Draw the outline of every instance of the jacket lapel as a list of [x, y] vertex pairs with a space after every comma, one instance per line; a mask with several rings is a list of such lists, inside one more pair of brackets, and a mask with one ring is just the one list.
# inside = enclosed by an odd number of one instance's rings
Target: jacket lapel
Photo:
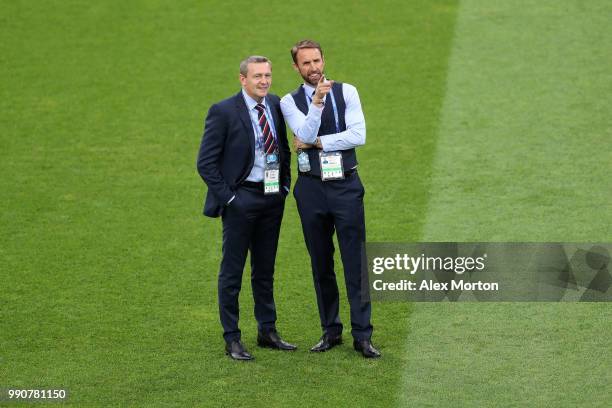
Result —
[[252, 158], [254, 159], [254, 152], [255, 148], [254, 143], [254, 134], [251, 120], [249, 115], [248, 108], [245, 102], [241, 91], [235, 97], [237, 113], [241, 120], [245, 129], [251, 149]]
[[270, 110], [272, 114], [275, 129], [276, 140], [279, 153], [279, 158], [282, 159], [283, 157], [283, 150], [280, 145], [281, 141], [279, 135], [279, 124], [280, 122], [279, 113], [277, 108], [272, 102], [270, 97], [266, 96], [266, 103]]
[[273, 104], [271, 100], [268, 96], [265, 97], [266, 101], [266, 104], [269, 108], [272, 114], [275, 129], [275, 134], [278, 135], [278, 126], [279, 120], [278, 113], [276, 108]]

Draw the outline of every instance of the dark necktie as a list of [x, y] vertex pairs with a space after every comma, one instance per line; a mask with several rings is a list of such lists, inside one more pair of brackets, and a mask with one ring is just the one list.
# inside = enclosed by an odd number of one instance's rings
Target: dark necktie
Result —
[[276, 149], [276, 142], [272, 133], [268, 122], [265, 113], [265, 108], [263, 104], [257, 104], [255, 108], [258, 110], [258, 122], [262, 132], [264, 143], [264, 150], [266, 154], [273, 153]]

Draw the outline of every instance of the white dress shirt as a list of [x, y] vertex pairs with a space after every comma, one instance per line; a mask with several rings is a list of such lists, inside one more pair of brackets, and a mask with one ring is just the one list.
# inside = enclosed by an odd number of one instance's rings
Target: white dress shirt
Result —
[[[347, 150], [365, 144], [366, 136], [365, 120], [356, 88], [349, 84], [343, 82], [342, 87], [344, 99], [346, 105], [345, 118], [346, 130], [338, 133], [329, 134], [320, 136], [322, 146], [324, 151], [332, 151]], [[286, 95], [281, 99], [281, 108], [285, 120], [295, 135], [304, 143], [314, 144], [319, 130], [323, 107], [318, 107], [312, 103], [311, 96], [315, 90], [314, 86], [304, 83], [301, 88], [308, 94], [307, 101], [311, 102], [308, 107], [308, 114], [304, 115], [296, 105], [291, 93]], [[327, 99], [328, 94], [325, 98], [325, 103], [332, 103]]]

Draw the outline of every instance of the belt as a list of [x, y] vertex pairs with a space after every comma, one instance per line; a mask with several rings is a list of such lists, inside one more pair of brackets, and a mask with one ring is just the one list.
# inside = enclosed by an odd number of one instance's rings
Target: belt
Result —
[[[299, 172], [298, 170], [298, 175], [303, 176], [311, 177], [314, 178], [321, 179], [321, 176], [319, 175], [311, 174], [311, 172]], [[345, 178], [347, 178], [357, 173], [357, 168], [353, 168], [346, 171], [344, 173]]]
[[263, 191], [264, 187], [264, 183], [262, 182], [257, 182], [245, 181], [241, 183], [241, 186], [252, 188], [255, 188], [260, 190]]

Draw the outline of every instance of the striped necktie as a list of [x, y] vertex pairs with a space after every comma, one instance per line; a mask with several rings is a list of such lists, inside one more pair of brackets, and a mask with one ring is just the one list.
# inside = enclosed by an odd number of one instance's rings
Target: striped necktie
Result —
[[277, 148], [276, 142], [272, 133], [268, 122], [265, 113], [265, 108], [263, 104], [258, 104], [254, 107], [258, 110], [258, 122], [262, 132], [264, 143], [264, 150], [266, 154], [273, 153]]

